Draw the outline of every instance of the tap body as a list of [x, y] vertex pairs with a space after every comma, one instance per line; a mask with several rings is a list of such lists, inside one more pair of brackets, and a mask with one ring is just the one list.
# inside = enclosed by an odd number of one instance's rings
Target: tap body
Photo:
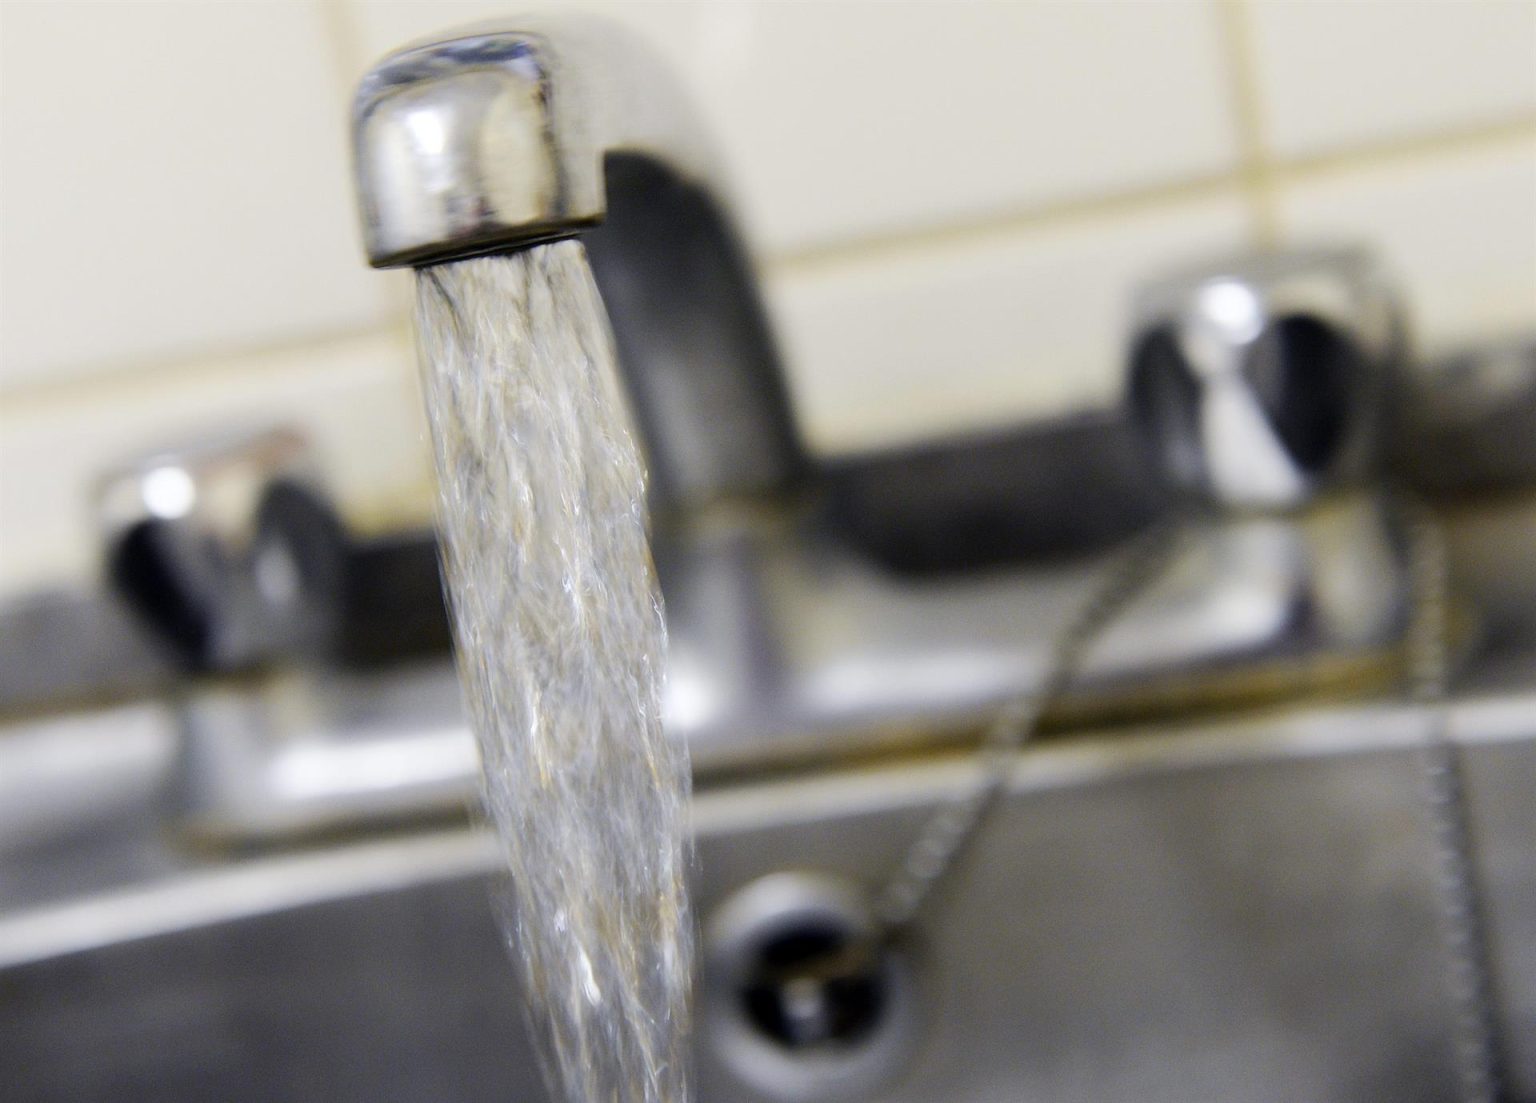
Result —
[[517, 30], [468, 29], [398, 51], [377, 64], [358, 87], [353, 122], [356, 176], [369, 261], [378, 267], [435, 265], [572, 236], [582, 237], [612, 326], [630, 401], [650, 470], [652, 512], [691, 510], [722, 499], [763, 497], [794, 484], [806, 465], [752, 266], [728, 213], [719, 168], [683, 95], [640, 43], [603, 23], [529, 23]]
[[1280, 251], [1234, 258], [1168, 274], [1142, 288], [1136, 303], [1137, 324], [1129, 358], [1129, 408], [1167, 482], [1190, 501], [1233, 514], [1285, 513], [1303, 508], [1321, 496], [1362, 487], [1379, 477], [1384, 407], [1400, 377], [1406, 344], [1401, 312], [1389, 280], [1365, 249], [1338, 248]]

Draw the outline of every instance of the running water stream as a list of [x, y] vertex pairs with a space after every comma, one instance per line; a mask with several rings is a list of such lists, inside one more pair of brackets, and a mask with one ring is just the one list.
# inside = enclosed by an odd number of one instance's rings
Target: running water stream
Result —
[[535, 1035], [552, 1093], [573, 1103], [682, 1103], [689, 1098], [687, 1030], [693, 934], [685, 890], [688, 771], [685, 752], [662, 737], [659, 703], [666, 633], [647, 543], [643, 466], [628, 424], [606, 318], [580, 243], [565, 241], [418, 270], [418, 328], [421, 363], [439, 473], [441, 530], [461, 681], [481, 752], [486, 805], [510, 871], [503, 925], [524, 983]]

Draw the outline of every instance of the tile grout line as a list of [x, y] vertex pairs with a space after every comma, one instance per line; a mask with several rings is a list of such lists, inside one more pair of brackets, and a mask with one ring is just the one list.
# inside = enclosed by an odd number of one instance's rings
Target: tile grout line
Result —
[[[761, 267], [776, 275], [794, 275], [921, 250], [957, 248], [1023, 232], [1064, 227], [1152, 210], [1175, 203], [1215, 197], [1232, 190], [1245, 190], [1251, 183], [1241, 171], [1122, 193], [1069, 199], [1008, 213], [903, 232], [801, 247], [766, 257]], [[1339, 173], [1372, 170], [1412, 161], [1452, 155], [1536, 138], [1536, 114], [1500, 123], [1378, 143], [1372, 146], [1284, 161], [1266, 159], [1263, 173], [1270, 200], [1277, 202], [1279, 191], [1284, 185], [1305, 183]]]
[[[372, 59], [364, 46], [364, 38], [359, 27], [360, 14], [353, 0], [312, 0], [319, 5], [327, 36], [330, 41], [333, 64], [337, 67], [337, 81], [347, 108], [345, 115], [350, 127], [350, 105], [355, 83]], [[414, 310], [414, 298], [409, 281], [392, 281], [385, 289], [385, 298], [393, 312], [409, 314]], [[359, 255], [359, 263], [365, 263]]]
[[1384, 168], [1416, 159], [1471, 152], [1518, 141], [1536, 140], [1536, 112], [1524, 112], [1504, 120], [1446, 131], [1403, 137], [1362, 147], [1348, 148], [1296, 157], [1276, 162], [1272, 167], [1273, 175], [1280, 180], [1302, 182], [1341, 173]]
[[[766, 276], [790, 277], [933, 250], [965, 248], [1022, 233], [1066, 228], [1155, 210], [1182, 202], [1209, 199], [1255, 186], [1248, 173], [1241, 171], [1116, 194], [1073, 198], [991, 217], [785, 251], [776, 256], [761, 254], [760, 268]], [[237, 374], [254, 369], [244, 362], [327, 350], [339, 345], [372, 338], [389, 338], [410, 343], [409, 296], [399, 296], [394, 319], [379, 324], [291, 340], [210, 350], [177, 359], [101, 366], [98, 370], [49, 381], [26, 380], [0, 387], [7, 414], [24, 413], [88, 394], [94, 399], [108, 392], [171, 384], [213, 370]], [[1262, 177], [1271, 202], [1281, 186], [1346, 173], [1536, 138], [1535, 113], [1502, 122], [1285, 161], [1263, 160]], [[343, 9], [347, 0], [315, 0], [327, 8]], [[1242, 0], [1214, 0], [1225, 7]]]
[[[358, 21], [360, 14], [354, 0], [314, 0], [319, 6], [344, 102], [350, 104], [354, 83], [370, 60], [365, 51]], [[414, 344], [412, 280], [390, 281], [384, 292], [393, 320], [368, 332], [403, 342], [410, 370], [401, 372], [394, 385], [402, 392], [407, 402], [417, 404], [421, 402], [420, 381]], [[429, 524], [435, 496], [435, 485], [430, 475], [420, 486], [397, 488], [387, 506], [374, 502], [366, 513], [351, 518], [353, 524], [366, 532], [372, 523], [382, 531], [386, 526], [378, 518], [418, 517], [422, 501], [428, 503], [426, 516]], [[346, 115], [350, 126], [350, 109]]]
[[1250, 205], [1253, 232], [1257, 244], [1263, 248], [1274, 248], [1280, 240], [1280, 230], [1274, 166], [1267, 154], [1266, 130], [1253, 40], [1254, 28], [1244, 0], [1212, 0], [1228, 72], [1230, 101], [1236, 122], [1239, 146], [1239, 175]]
[[317, 7], [329, 46], [332, 62], [336, 69], [337, 86], [346, 94], [350, 92], [350, 84], [363, 69], [363, 61], [355, 19], [348, 0], [311, 0]]
[[803, 273], [848, 262], [858, 263], [885, 255], [978, 244], [1026, 231], [1078, 225], [1099, 219], [1140, 212], [1175, 203], [1217, 197], [1241, 183], [1237, 174], [1223, 173], [1213, 176], [1182, 180], [1133, 191], [1063, 199], [1022, 209], [895, 232], [800, 247], [764, 256], [760, 267], [775, 275]]
[[102, 403], [130, 395], [138, 397], [143, 390], [172, 387], [191, 381], [202, 381], [214, 373], [224, 377], [271, 373], [271, 360], [307, 355], [325, 357], [352, 344], [384, 339], [409, 350], [412, 335], [403, 318], [395, 322], [284, 341], [215, 350], [173, 360], [148, 363], [106, 365], [57, 379], [19, 381], [0, 388], [0, 401], [7, 415], [28, 416], [81, 402]]

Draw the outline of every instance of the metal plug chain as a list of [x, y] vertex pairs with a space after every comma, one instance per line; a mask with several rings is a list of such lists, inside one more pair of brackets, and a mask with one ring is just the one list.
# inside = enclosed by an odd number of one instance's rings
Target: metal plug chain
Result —
[[978, 836], [1006, 786], [1016, 752], [1036, 731], [1041, 718], [1071, 684], [1089, 647], [1151, 581], [1159, 577], [1180, 542], [1177, 522], [1165, 521], [1139, 535], [1106, 572], [1095, 591], [1053, 641], [1040, 686], [1015, 698], [1001, 709], [977, 751], [983, 773], [976, 786], [934, 811], [893, 875], [874, 898], [874, 915], [888, 938], [905, 928]]
[[[1498, 1098], [1500, 1066], [1484, 920], [1475, 884], [1471, 836], [1460, 755], [1450, 733], [1447, 563], [1442, 535], [1432, 515], [1414, 500], [1403, 497], [1409, 540], [1411, 617], [1406, 642], [1411, 699], [1426, 715], [1427, 731], [1422, 756], [1425, 797], [1433, 819], [1442, 925], [1456, 1016], [1455, 1048], [1461, 1103], [1494, 1103]], [[978, 750], [983, 775], [976, 785], [932, 814], [890, 879], [874, 898], [874, 914], [888, 939], [908, 925], [979, 836], [1005, 788], [1017, 750], [1036, 733], [1041, 717], [1072, 683], [1090, 646], [1167, 566], [1179, 544], [1177, 522], [1168, 521], [1144, 533], [1105, 574], [1099, 587], [1054, 640], [1040, 687], [1011, 701], [1000, 711]]]
[[1449, 591], [1446, 552], [1440, 527], [1425, 506], [1405, 494], [1401, 498], [1408, 527], [1412, 610], [1406, 643], [1411, 700], [1425, 713], [1427, 729], [1421, 756], [1425, 798], [1431, 814], [1435, 840], [1442, 934], [1448, 958], [1448, 980], [1456, 1018], [1454, 1044], [1462, 1103], [1493, 1103], [1499, 1097], [1500, 1061], [1485, 921], [1475, 880], [1473, 846], [1461, 757], [1451, 734], [1447, 698], [1450, 668], [1448, 632]]

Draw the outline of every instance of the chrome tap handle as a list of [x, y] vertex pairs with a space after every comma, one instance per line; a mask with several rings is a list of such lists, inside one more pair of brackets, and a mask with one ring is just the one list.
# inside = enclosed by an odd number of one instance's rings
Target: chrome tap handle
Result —
[[273, 429], [231, 434], [139, 457], [104, 477], [97, 492], [108, 584], [131, 607], [156, 640], [192, 669], [234, 670], [281, 655], [313, 653], [327, 649], [340, 623], [346, 541], [341, 526], [319, 486], [307, 440], [290, 429]]
[[1131, 409], [1169, 480], [1193, 498], [1240, 512], [1298, 508], [1330, 488], [1357, 482], [1374, 469], [1379, 449], [1385, 384], [1404, 354], [1397, 304], [1375, 264], [1363, 251], [1336, 250], [1259, 255], [1174, 275], [1145, 286], [1137, 302], [1129, 388]]

